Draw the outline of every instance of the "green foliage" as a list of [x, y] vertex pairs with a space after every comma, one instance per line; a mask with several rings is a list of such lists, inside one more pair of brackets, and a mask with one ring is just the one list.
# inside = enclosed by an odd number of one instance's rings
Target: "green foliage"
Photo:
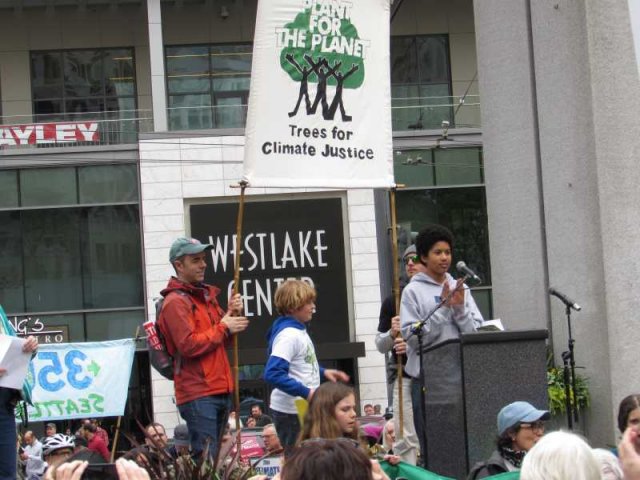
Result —
[[[563, 368], [551, 366], [547, 370], [547, 377], [549, 404], [549, 409], [552, 415], [562, 414], [566, 412], [566, 394]], [[575, 385], [576, 383], [576, 392], [574, 393], [571, 384], [569, 387], [570, 391], [571, 405], [577, 406], [578, 410], [584, 409], [590, 407], [590, 395], [588, 387], [588, 379], [576, 373]]]
[[[291, 54], [301, 68], [310, 68], [305, 58], [306, 54], [316, 62], [324, 58], [332, 68], [339, 63], [341, 64], [337, 71], [346, 74], [354, 65], [359, 68], [344, 81], [344, 88], [351, 89], [358, 89], [364, 81], [365, 73], [365, 66], [363, 58], [356, 55], [342, 54], [335, 51], [323, 52], [322, 45], [316, 45], [312, 47], [312, 36], [317, 33], [316, 29], [310, 29], [311, 9], [306, 9], [297, 15], [293, 22], [288, 23], [283, 27], [293, 32], [301, 32], [305, 39], [305, 47], [286, 47], [281, 50], [280, 57], [280, 65], [293, 81], [300, 82], [303, 76], [286, 57]], [[347, 19], [340, 19], [340, 36], [324, 35], [323, 45], [329, 46], [334, 42], [354, 41], [359, 39], [356, 27]], [[318, 83], [318, 78], [315, 73], [310, 73], [308, 83]], [[327, 80], [328, 85], [335, 86], [337, 81], [331, 75]]]

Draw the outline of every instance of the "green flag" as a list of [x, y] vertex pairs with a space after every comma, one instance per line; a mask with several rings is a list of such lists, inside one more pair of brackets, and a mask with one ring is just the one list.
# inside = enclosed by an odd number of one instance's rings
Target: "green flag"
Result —
[[518, 480], [520, 477], [520, 471], [512, 471], [514, 472], [510, 472], [502, 473], [488, 477], [485, 478], [488, 478], [498, 480]]
[[391, 480], [394, 480], [399, 477], [403, 477], [409, 480], [455, 480], [450, 477], [445, 477], [416, 466], [411, 465], [402, 461], [397, 465], [392, 465], [385, 461], [381, 461], [380, 464], [384, 472], [389, 476]]

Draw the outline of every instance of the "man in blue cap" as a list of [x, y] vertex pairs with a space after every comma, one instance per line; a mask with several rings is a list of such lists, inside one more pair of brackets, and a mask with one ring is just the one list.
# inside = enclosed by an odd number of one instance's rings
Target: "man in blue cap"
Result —
[[231, 406], [231, 394], [234, 384], [225, 348], [234, 334], [244, 331], [248, 325], [248, 320], [241, 315], [243, 307], [240, 295], [236, 294], [230, 299], [226, 312], [216, 299], [221, 289], [204, 283], [207, 253], [213, 246], [192, 238], [181, 237], [175, 240], [170, 249], [169, 259], [176, 273], [169, 281], [167, 286], [161, 293], [165, 299], [157, 323], [166, 341], [167, 349], [174, 359], [174, 380], [176, 403], [180, 414], [187, 424], [192, 453], [196, 457], [207, 451], [210, 458], [215, 458], [218, 447]]

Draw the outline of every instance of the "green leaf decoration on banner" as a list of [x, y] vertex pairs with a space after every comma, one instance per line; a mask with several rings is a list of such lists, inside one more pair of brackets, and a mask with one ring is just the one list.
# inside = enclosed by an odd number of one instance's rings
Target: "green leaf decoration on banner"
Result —
[[88, 371], [93, 374], [94, 378], [97, 377], [100, 371], [100, 366], [94, 361], [92, 361], [87, 368]]
[[[293, 81], [302, 82], [304, 74], [301, 70], [306, 70], [310, 72], [307, 79], [308, 83], [318, 83], [319, 79], [317, 74], [313, 72], [313, 64], [323, 63], [326, 72], [335, 69], [334, 74], [344, 76], [343, 87], [349, 89], [357, 89], [363, 84], [365, 77], [365, 67], [364, 56], [369, 53], [367, 49], [369, 42], [360, 38], [357, 30], [349, 18], [338, 18], [340, 14], [334, 11], [332, 15], [322, 15], [312, 14], [312, 9], [308, 8], [298, 14], [293, 22], [287, 23], [279, 33], [280, 43], [284, 45], [280, 53], [280, 65]], [[334, 75], [329, 75], [326, 81], [327, 85], [335, 86], [339, 83]], [[299, 42], [291, 39], [305, 39]]]

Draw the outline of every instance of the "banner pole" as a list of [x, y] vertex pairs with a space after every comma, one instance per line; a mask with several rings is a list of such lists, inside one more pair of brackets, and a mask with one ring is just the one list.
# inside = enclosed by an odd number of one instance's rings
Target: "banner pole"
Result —
[[121, 424], [122, 416], [119, 416], [117, 420], [116, 429], [116, 431], [114, 437], [113, 442], [110, 459], [110, 462], [113, 463], [115, 458], [116, 449], [118, 441]]
[[[234, 270], [234, 282], [233, 295], [239, 293], [240, 267], [240, 259], [242, 230], [244, 211], [244, 196], [245, 190], [248, 185], [246, 181], [241, 181], [240, 186], [241, 190], [240, 195], [236, 229], [235, 259]], [[233, 335], [233, 364], [234, 386], [234, 401], [235, 419], [236, 435], [237, 451], [240, 455], [241, 449], [240, 412], [239, 371], [238, 342], [238, 334]]]
[[[118, 416], [116, 426], [116, 430], [114, 436], [113, 441], [110, 458], [110, 462], [113, 463], [115, 459], [115, 455], [118, 441], [121, 424], [122, 416]], [[134, 342], [136, 343], [141, 337], [142, 339], [141, 332], [141, 327], [139, 324], [136, 328], [134, 336]]]
[[[396, 189], [395, 187], [390, 190], [390, 204], [391, 226], [392, 255], [393, 263], [393, 291], [395, 302], [395, 313], [398, 317], [400, 309], [400, 289], [399, 285], [398, 252], [397, 218], [396, 215]], [[397, 366], [398, 401], [399, 409], [398, 415], [399, 421], [399, 426], [398, 439], [402, 439], [404, 435], [403, 420], [404, 420], [403, 403], [403, 371], [402, 354], [396, 355], [397, 361]]]

